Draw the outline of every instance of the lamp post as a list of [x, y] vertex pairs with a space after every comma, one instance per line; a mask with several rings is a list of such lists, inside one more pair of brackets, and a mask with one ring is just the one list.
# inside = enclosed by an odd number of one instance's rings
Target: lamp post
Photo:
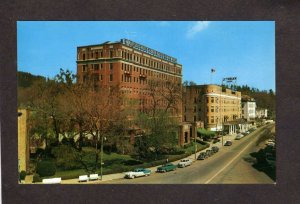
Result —
[[[98, 151], [97, 147], [98, 148], [97, 142], [98, 143], [100, 136], [101, 138], [101, 143], [100, 152], [101, 150], [100, 155], [100, 173], [101, 179], [102, 181], [103, 173], [103, 167], [102, 169], [103, 161], [103, 144], [105, 139], [106, 141], [106, 139], [103, 134], [101, 137], [100, 132], [100, 121], [98, 121], [97, 125], [98, 131], [97, 138], [96, 147], [96, 151]], [[96, 164], [96, 168], [97, 170], [97, 166]], [[98, 155], [98, 152], [97, 153]]]
[[100, 171], [101, 179], [102, 181], [102, 177], [103, 173], [102, 174], [103, 170], [102, 172], [103, 158], [103, 144], [105, 139], [106, 141], [106, 139], [103, 135], [101, 138], [101, 151], [100, 166]]

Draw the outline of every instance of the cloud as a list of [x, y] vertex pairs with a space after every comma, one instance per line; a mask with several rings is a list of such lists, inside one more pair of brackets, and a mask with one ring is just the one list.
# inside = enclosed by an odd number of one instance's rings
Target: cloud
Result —
[[208, 27], [210, 23], [209, 21], [198, 21], [196, 22], [195, 22], [193, 26], [188, 30], [186, 35], [188, 38], [192, 38], [193, 37], [198, 33], [202, 31]]

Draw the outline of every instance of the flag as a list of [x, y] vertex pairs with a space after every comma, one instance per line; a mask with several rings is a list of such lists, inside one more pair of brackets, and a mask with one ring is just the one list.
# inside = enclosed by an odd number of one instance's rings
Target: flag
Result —
[[215, 72], [215, 69], [212, 68], [211, 71], [211, 73]]

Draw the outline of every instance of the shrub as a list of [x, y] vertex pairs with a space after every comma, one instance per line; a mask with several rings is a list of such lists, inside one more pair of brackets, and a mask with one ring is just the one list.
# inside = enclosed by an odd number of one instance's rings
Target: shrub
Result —
[[143, 162], [142, 161], [134, 160], [128, 160], [121, 162], [126, 165], [133, 166], [131, 165], [136, 165], [143, 164]]
[[26, 174], [26, 170], [25, 172], [24, 170], [19, 173], [20, 180], [25, 180]]
[[52, 154], [55, 156], [56, 160], [56, 166], [61, 169], [66, 170], [70, 170], [77, 169], [81, 167], [80, 163], [76, 160], [76, 154], [77, 156], [75, 149], [68, 145], [59, 145], [61, 146], [54, 147], [52, 150]]
[[37, 164], [37, 166], [36, 171], [39, 175], [43, 177], [46, 176], [52, 176], [54, 175], [56, 171], [55, 164], [53, 162], [49, 161], [42, 161]]
[[202, 145], [206, 145], [207, 143], [203, 141], [199, 140], [196, 141]]
[[41, 179], [39, 174], [34, 174], [33, 177], [33, 183], [40, 182], [42, 182], [42, 179]]

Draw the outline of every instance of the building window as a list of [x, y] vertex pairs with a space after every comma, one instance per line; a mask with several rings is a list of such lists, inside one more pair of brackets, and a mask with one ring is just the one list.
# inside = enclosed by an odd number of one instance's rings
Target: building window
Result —
[[214, 97], [211, 97], [211, 103], [214, 103]]
[[123, 83], [123, 79], [124, 77], [122, 73], [122, 75], [121, 80]]
[[196, 112], [196, 106], [194, 106], [194, 112]]
[[85, 60], [85, 53], [83, 53], [83, 60]]
[[110, 63], [110, 69], [112, 72], [113, 68], [113, 63]]
[[99, 70], [99, 64], [94, 64], [94, 70], [97, 71]]
[[194, 121], [195, 123], [197, 119], [195, 115], [194, 117]]
[[113, 81], [113, 74], [110, 74], [110, 81]]
[[186, 116], [184, 116], [184, 121], [187, 121]]
[[86, 65], [82, 65], [82, 72], [86, 72], [87, 70], [86, 69]]
[[197, 103], [197, 98], [195, 96], [194, 101], [194, 103]]
[[114, 51], [110, 50], [110, 58], [114, 57], [113, 56], [113, 52]]
[[103, 75], [101, 73], [100, 78], [101, 82], [103, 79]]
[[214, 117], [212, 115], [211, 119], [211, 123], [214, 123]]
[[96, 74], [94, 76], [94, 81], [99, 81], [99, 76], [100, 75]]
[[85, 74], [83, 77], [83, 82], [85, 82], [89, 79], [88, 78]]
[[185, 112], [187, 111], [186, 105], [184, 108]]
[[211, 112], [214, 112], [214, 108], [215, 107], [211, 106]]

